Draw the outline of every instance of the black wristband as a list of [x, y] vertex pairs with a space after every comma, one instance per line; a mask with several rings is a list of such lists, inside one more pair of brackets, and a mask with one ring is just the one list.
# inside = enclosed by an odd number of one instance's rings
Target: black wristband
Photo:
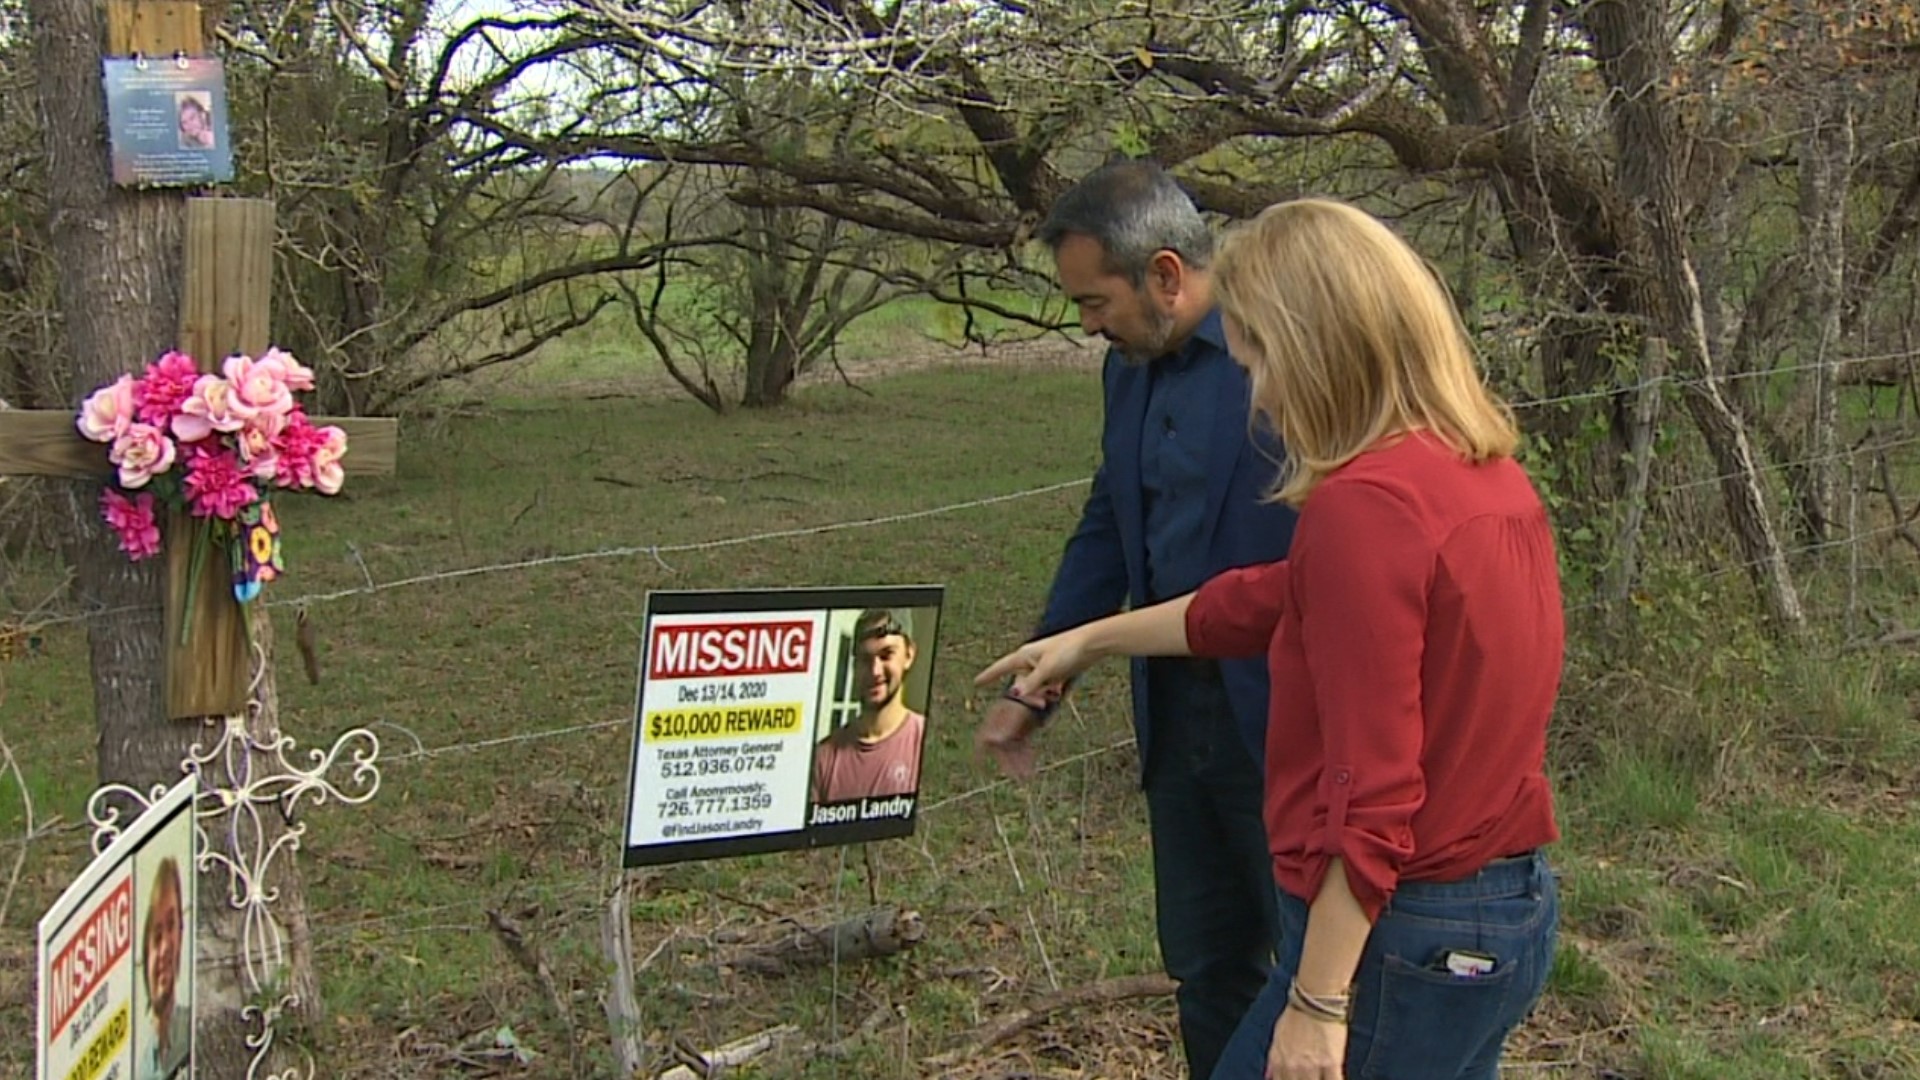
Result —
[[1002, 692], [1002, 698], [1022, 705], [1034, 713], [1038, 721], [1043, 724], [1051, 717], [1058, 707], [1058, 698], [1044, 699], [1039, 703], [1015, 691], [1013, 683], [1009, 682]]

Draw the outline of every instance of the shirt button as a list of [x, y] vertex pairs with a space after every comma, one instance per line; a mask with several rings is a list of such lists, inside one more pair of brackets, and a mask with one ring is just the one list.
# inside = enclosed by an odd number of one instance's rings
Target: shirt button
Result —
[[1343, 785], [1349, 783], [1350, 779], [1350, 774], [1347, 770], [1343, 769], [1337, 771], [1335, 775], [1335, 783]]

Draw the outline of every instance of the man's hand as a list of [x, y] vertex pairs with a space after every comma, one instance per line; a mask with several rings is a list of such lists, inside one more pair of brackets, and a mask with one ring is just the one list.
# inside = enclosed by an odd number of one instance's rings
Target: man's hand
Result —
[[1023, 780], [1033, 777], [1035, 753], [1030, 737], [1040, 728], [1040, 719], [1036, 711], [1015, 701], [997, 697], [988, 707], [976, 731], [975, 742], [978, 749], [994, 759], [1004, 774]]

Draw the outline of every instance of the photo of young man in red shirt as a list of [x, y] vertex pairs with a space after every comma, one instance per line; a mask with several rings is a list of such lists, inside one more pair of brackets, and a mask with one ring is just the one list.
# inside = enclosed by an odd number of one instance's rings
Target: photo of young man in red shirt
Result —
[[909, 708], [905, 698], [907, 677], [918, 655], [909, 624], [893, 610], [874, 609], [862, 612], [854, 624], [854, 685], [860, 709], [857, 719], [841, 727], [816, 747], [813, 766], [813, 800], [818, 803], [913, 794], [918, 789], [925, 716]]

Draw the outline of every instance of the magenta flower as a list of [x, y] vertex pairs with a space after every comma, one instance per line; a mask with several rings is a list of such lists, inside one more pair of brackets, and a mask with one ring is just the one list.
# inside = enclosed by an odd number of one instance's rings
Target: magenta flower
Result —
[[142, 493], [131, 499], [112, 489], [106, 489], [101, 495], [101, 507], [104, 518], [118, 535], [120, 548], [134, 562], [156, 555], [160, 548], [160, 532], [154, 511], [154, 497], [147, 493]]
[[191, 396], [200, 374], [192, 357], [175, 351], [170, 351], [149, 367], [144, 377], [135, 385], [134, 396], [138, 418], [143, 422], [164, 430], [168, 429], [187, 398]]
[[287, 417], [287, 422], [275, 440], [276, 460], [275, 484], [280, 487], [302, 489], [315, 487], [316, 481], [316, 457], [327, 443], [327, 437], [313, 427], [303, 412], [296, 412]]
[[189, 448], [186, 460], [186, 473], [183, 483], [189, 502], [190, 512], [197, 517], [214, 517], [226, 520], [234, 519], [240, 509], [258, 500], [259, 494], [242, 466], [236, 453], [229, 449], [210, 449], [201, 445]]

